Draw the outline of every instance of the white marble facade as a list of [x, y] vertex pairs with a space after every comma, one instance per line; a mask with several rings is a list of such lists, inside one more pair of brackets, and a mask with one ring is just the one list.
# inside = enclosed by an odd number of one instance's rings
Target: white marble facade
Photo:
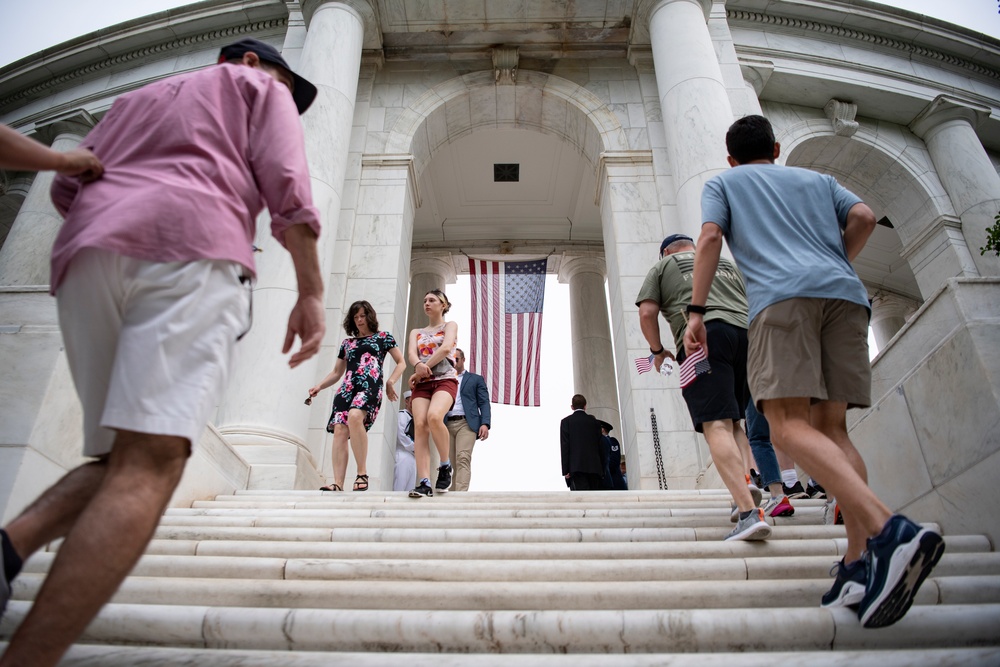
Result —
[[[54, 48], [0, 69], [0, 121], [61, 148], [74, 144], [119, 95], [154, 79], [212, 64], [220, 45], [246, 34], [272, 43], [321, 90], [315, 106], [303, 117], [315, 197], [327, 227], [322, 243], [330, 334], [318, 359], [290, 374], [270, 351], [288, 307], [293, 280], [287, 258], [262, 235], [261, 278], [255, 297], [255, 329], [241, 348], [234, 376], [177, 502], [242, 487], [311, 487], [331, 473], [326, 401], [303, 406], [304, 389], [330, 369], [340, 340], [343, 308], [358, 297], [372, 301], [386, 330], [406, 332], [410, 285], [451, 280], [465, 241], [507, 241], [553, 242], [567, 259], [565, 274], [581, 293], [597, 295], [602, 272], [611, 306], [610, 331], [595, 338], [615, 367], [577, 378], [577, 384], [603, 396], [609, 420], [618, 423], [633, 488], [658, 487], [649, 409], [657, 415], [666, 478], [671, 488], [693, 487], [711, 466], [703, 440], [693, 432], [678, 389], [633, 372], [632, 359], [647, 353], [633, 300], [665, 234], [698, 231], [698, 199], [703, 181], [727, 167], [722, 139], [729, 121], [746, 113], [765, 113], [774, 123], [784, 163], [830, 173], [865, 199], [885, 222], [857, 262], [858, 271], [877, 300], [877, 336], [890, 347], [875, 361], [876, 377], [890, 363], [893, 381], [876, 382], [877, 397], [911, 386], [926, 364], [924, 346], [906, 342], [929, 336], [926, 311], [912, 312], [944, 287], [1000, 297], [1000, 260], [978, 252], [1000, 203], [1000, 42], [966, 30], [897, 10], [841, 0], [805, 4], [738, 0], [596, 0], [592, 2], [449, 0], [424, 4], [397, 0], [215, 0], [129, 22]], [[0, 254], [0, 512], [6, 519], [74, 462], [77, 414], [46, 289], [46, 246], [58, 221], [45, 195], [47, 176], [9, 173], [0, 177], [0, 228], [7, 232]], [[481, 136], [488, 151], [495, 137], [523, 137], [526, 132], [558, 148], [577, 188], [567, 223], [553, 223], [544, 197], [524, 202], [504, 228], [443, 223], [440, 177], [471, 136]], [[902, 433], [899, 454], [918, 442], [924, 452], [954, 447], [947, 430], [929, 429], [890, 398], [856, 419], [856, 433], [880, 442], [882, 432]], [[971, 479], [994, 439], [987, 416], [1000, 412], [994, 386], [970, 428], [969, 454], [946, 471], [935, 467], [895, 503], [915, 505], [955, 478]], [[957, 308], [985, 383], [996, 371], [997, 321]], [[370, 436], [369, 468], [374, 489], [390, 487], [395, 411], [384, 409]], [[490, 50], [500, 42], [517, 69], [498, 78]], [[979, 391], [964, 378], [948, 391]], [[617, 395], [607, 391], [607, 373], [617, 374]], [[874, 450], [876, 471], [889, 458]], [[568, 266], [586, 257], [585, 272]]]

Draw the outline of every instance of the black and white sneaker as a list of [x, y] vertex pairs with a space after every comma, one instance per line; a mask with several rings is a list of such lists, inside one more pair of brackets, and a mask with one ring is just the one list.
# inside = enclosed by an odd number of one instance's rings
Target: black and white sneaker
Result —
[[796, 481], [794, 485], [789, 486], [782, 484], [784, 494], [790, 499], [798, 499], [807, 498], [808, 494], [802, 486], [800, 481]]
[[433, 497], [433, 491], [428, 483], [421, 481], [422, 482], [407, 494], [412, 498]]
[[839, 607], [844, 606], [855, 609], [864, 597], [867, 583], [867, 574], [866, 559], [862, 558], [845, 567], [843, 559], [834, 565], [830, 575], [835, 575], [835, 580], [831, 590], [822, 596], [821, 607]]
[[809, 498], [816, 499], [826, 499], [826, 494], [825, 490], [820, 484], [816, 483], [814, 484], [810, 482], [806, 488], [806, 492]]
[[943, 539], [937, 532], [919, 525], [900, 515], [892, 515], [879, 535], [868, 539], [865, 557], [868, 573], [865, 594], [859, 605], [858, 616], [863, 626], [867, 628], [885, 627], [894, 624], [906, 614], [920, 586], [941, 557], [945, 548]]
[[452, 481], [452, 467], [450, 464], [446, 464], [439, 467], [437, 480], [434, 489], [440, 493], [447, 493]]

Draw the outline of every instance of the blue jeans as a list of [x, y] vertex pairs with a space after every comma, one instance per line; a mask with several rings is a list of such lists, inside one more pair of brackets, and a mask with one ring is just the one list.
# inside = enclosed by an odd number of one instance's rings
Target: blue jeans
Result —
[[780, 468], [770, 439], [769, 425], [765, 417], [756, 410], [755, 401], [751, 398], [746, 407], [746, 419], [747, 435], [753, 455], [760, 472], [762, 485], [766, 488], [772, 483], [781, 482]]

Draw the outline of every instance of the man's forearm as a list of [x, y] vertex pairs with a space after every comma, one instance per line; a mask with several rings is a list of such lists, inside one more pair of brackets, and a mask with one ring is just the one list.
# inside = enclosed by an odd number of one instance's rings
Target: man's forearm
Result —
[[640, 318], [640, 329], [651, 351], [659, 349], [663, 346], [660, 339], [660, 330], [658, 321], [659, 311], [658, 306], [648, 307], [645, 305], [650, 302], [643, 302], [640, 306], [639, 316]]
[[317, 237], [310, 227], [304, 224], [297, 224], [286, 229], [284, 238], [287, 249], [291, 256], [296, 273], [299, 295], [322, 297], [323, 291], [323, 285], [318, 256]]
[[705, 306], [712, 283], [718, 266], [723, 240], [720, 228], [712, 223], [707, 223], [702, 226], [702, 231], [696, 247], [692, 281], [692, 296], [691, 303], [698, 306]]
[[876, 225], [876, 219], [871, 209], [863, 203], [858, 203], [853, 206], [848, 213], [847, 221], [845, 226], [844, 235], [845, 250], [849, 261], [853, 261], [862, 250]]

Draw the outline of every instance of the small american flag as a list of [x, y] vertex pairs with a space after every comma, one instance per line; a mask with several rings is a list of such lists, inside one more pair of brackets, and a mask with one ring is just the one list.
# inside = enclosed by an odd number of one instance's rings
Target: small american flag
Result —
[[698, 376], [711, 372], [709, 361], [706, 355], [704, 347], [700, 347], [683, 361], [680, 366], [679, 379], [681, 389], [685, 388], [695, 381]]
[[653, 366], [654, 355], [650, 355], [649, 357], [645, 358], [635, 358], [635, 364], [636, 368], [639, 374], [643, 374], [652, 370]]

